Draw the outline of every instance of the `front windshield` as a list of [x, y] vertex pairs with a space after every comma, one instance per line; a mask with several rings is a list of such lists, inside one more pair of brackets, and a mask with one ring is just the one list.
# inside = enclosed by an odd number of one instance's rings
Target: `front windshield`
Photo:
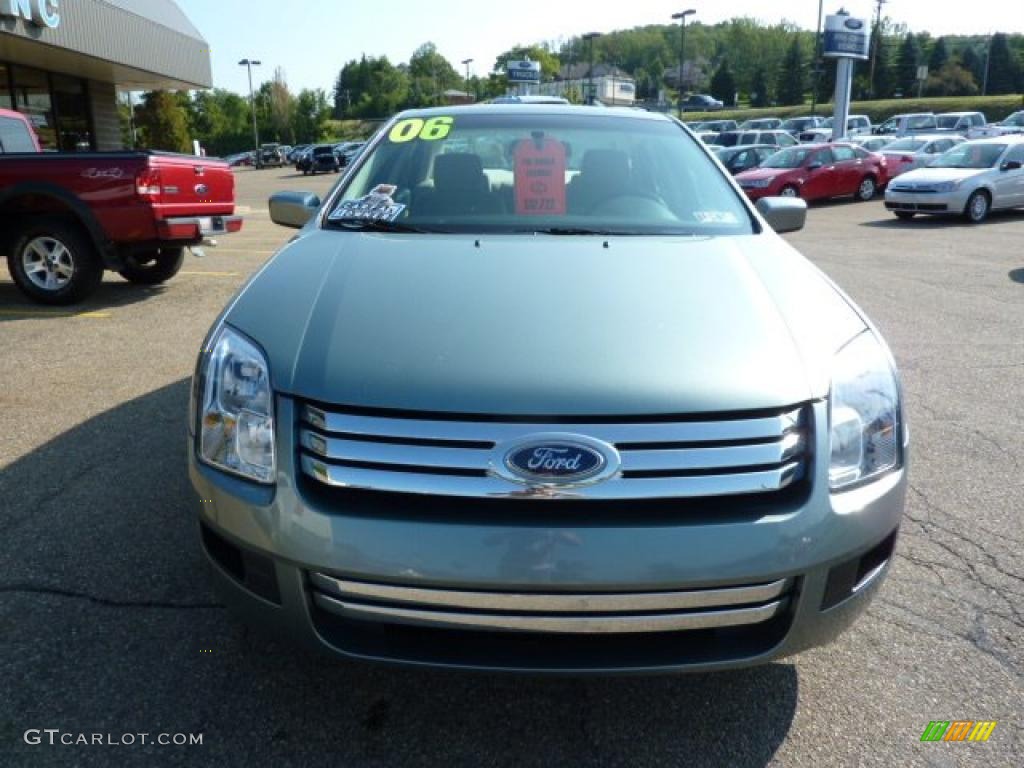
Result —
[[959, 145], [949, 150], [940, 156], [932, 163], [930, 167], [947, 168], [982, 169], [994, 167], [998, 160], [1005, 150], [1007, 145], [1003, 144], [972, 144], [968, 143]]
[[762, 163], [761, 167], [766, 168], [793, 169], [801, 166], [804, 162], [814, 150], [806, 148], [796, 147], [784, 149], [774, 154]]
[[941, 116], [937, 118], [937, 124], [940, 129], [951, 129], [955, 128], [959, 120], [959, 116]]
[[1007, 126], [1024, 127], [1024, 111], [1013, 114], [1003, 121], [1002, 125]]
[[484, 111], [401, 119], [389, 127], [348, 184], [326, 219], [328, 223], [383, 223], [406, 230], [448, 232], [550, 232], [556, 234], [751, 234], [752, 221], [744, 205], [719, 168], [708, 159], [698, 143], [671, 121], [608, 115], [582, 108], [573, 114], [488, 112]]
[[907, 151], [914, 152], [922, 148], [926, 143], [925, 141], [913, 139], [901, 139], [888, 144], [885, 148], [886, 151]]

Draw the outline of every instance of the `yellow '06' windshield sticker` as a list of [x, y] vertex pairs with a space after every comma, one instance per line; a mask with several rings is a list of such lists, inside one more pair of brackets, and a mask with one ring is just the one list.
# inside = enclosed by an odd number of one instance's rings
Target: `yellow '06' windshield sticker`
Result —
[[449, 134], [454, 123], [454, 118], [450, 116], [438, 116], [426, 120], [419, 118], [410, 118], [399, 121], [393, 126], [388, 135], [389, 141], [396, 143], [403, 143], [418, 139], [429, 141], [444, 140]]

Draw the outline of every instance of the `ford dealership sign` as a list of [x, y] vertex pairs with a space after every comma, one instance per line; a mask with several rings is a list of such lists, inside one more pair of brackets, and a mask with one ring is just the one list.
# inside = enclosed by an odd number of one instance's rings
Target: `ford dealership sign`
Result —
[[865, 20], [842, 14], [826, 16], [823, 53], [824, 57], [858, 59], [865, 60], [869, 58], [870, 42], [870, 26]]
[[60, 25], [59, 0], [0, 0], [0, 17], [20, 18], [37, 26], [55, 29]]

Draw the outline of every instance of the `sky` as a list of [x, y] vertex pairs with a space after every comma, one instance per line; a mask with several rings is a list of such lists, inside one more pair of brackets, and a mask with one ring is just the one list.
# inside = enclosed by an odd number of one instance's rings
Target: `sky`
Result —
[[[625, 2], [610, 0], [515, 0], [508, 2], [453, 0], [391, 0], [387, 2], [327, 1], [283, 3], [278, 0], [176, 0], [211, 46], [215, 86], [245, 93], [248, 88], [245, 70], [236, 63], [243, 58], [261, 59], [263, 66], [253, 73], [256, 83], [271, 77], [276, 66], [282, 67], [293, 93], [303, 88], [322, 88], [329, 93], [344, 62], [362, 55], [386, 55], [394, 63], [406, 61], [419, 45], [430, 40], [461, 74], [465, 72], [461, 61], [471, 57], [470, 74], [487, 75], [499, 53], [519, 44], [553, 41], [591, 31], [605, 32], [670, 21], [671, 12], [692, 8], [698, 12], [692, 19], [711, 24], [741, 15], [772, 23], [786, 20], [814, 30], [818, 11], [817, 0], [716, 0], [711, 4], [696, 0], [629, 0]], [[882, 13], [915, 32], [928, 31], [934, 35], [1024, 32], [1024, 0], [889, 0]], [[825, 15], [844, 7], [856, 16], [871, 17], [874, 6], [872, 0], [824, 0]]]

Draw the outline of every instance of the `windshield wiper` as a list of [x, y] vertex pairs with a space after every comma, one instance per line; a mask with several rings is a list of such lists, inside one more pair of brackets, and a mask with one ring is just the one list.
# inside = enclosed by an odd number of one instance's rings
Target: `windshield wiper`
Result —
[[442, 230], [434, 229], [426, 229], [393, 221], [366, 219], [357, 219], [333, 218], [327, 217], [327, 223], [346, 230], [355, 231], [383, 232], [424, 234], [433, 233], [442, 233]]
[[639, 233], [629, 231], [582, 227], [576, 227], [566, 226], [564, 227], [555, 227], [543, 228], [534, 230], [534, 234], [544, 234], [565, 236], [586, 235], [605, 236], [628, 235], [633, 235]]

